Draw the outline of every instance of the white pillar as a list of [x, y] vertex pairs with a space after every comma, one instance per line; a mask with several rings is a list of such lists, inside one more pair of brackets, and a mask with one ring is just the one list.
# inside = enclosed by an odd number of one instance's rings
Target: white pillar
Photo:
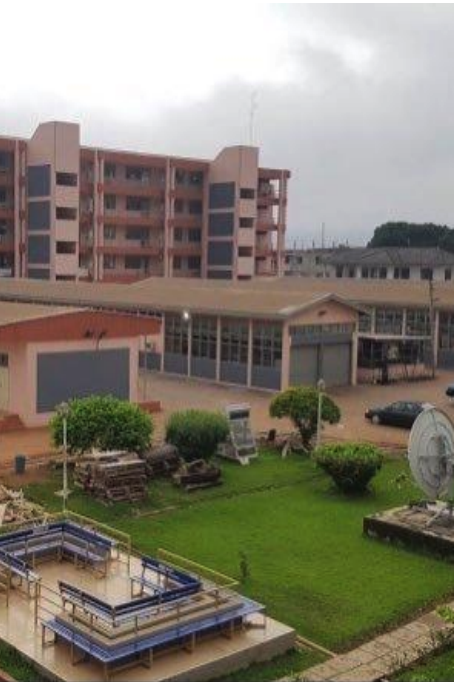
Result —
[[252, 319], [249, 319], [248, 334], [248, 352], [247, 375], [247, 386], [250, 387], [252, 386], [252, 371], [253, 349], [253, 323]]

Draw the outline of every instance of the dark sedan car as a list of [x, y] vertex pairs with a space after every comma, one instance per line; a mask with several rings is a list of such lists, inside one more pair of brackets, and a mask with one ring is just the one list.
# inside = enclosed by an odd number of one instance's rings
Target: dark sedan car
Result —
[[398, 401], [383, 407], [379, 407], [368, 409], [364, 416], [375, 424], [384, 424], [406, 428], [411, 428], [418, 415], [426, 409], [434, 407], [429, 403], [410, 401]]
[[454, 398], [454, 384], [449, 384], [446, 390], [446, 395], [450, 398]]

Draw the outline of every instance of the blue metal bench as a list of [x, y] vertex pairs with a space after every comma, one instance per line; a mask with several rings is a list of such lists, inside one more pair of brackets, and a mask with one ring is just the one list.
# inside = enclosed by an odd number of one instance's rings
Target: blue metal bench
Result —
[[182, 644], [188, 637], [204, 634], [221, 629], [225, 625], [240, 623], [246, 616], [265, 611], [263, 606], [251, 600], [243, 599], [241, 605], [229, 612], [205, 616], [195, 621], [170, 626], [155, 634], [134, 638], [131, 642], [111, 645], [102, 644], [92, 636], [76, 631], [68, 623], [57, 616], [42, 623], [43, 630], [49, 630], [69, 643], [104, 664], [118, 663], [144, 652], [162, 648], [171, 644]]

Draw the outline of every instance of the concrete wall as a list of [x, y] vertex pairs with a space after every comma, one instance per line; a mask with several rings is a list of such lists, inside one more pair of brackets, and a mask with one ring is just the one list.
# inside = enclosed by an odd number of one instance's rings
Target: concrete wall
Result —
[[[9, 354], [9, 411], [19, 415], [25, 424], [28, 427], [45, 425], [52, 415], [51, 411], [39, 413], [37, 409], [37, 368], [39, 355], [45, 353], [59, 353], [96, 350], [96, 342], [91, 340], [76, 341], [29, 343], [0, 344], [0, 352]], [[99, 345], [99, 353], [104, 349], [126, 349], [129, 353], [130, 364], [129, 371], [129, 394], [131, 402], [138, 402], [138, 378], [139, 344], [138, 338], [127, 338], [123, 339], [106, 339], [101, 341]]]

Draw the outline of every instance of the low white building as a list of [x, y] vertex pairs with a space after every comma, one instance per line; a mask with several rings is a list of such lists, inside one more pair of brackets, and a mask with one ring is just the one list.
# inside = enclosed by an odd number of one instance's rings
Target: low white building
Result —
[[327, 277], [359, 279], [382, 279], [451, 281], [454, 277], [454, 253], [437, 248], [413, 248], [385, 247], [377, 248], [359, 247], [351, 248], [345, 247], [332, 252], [324, 258], [324, 270]]

